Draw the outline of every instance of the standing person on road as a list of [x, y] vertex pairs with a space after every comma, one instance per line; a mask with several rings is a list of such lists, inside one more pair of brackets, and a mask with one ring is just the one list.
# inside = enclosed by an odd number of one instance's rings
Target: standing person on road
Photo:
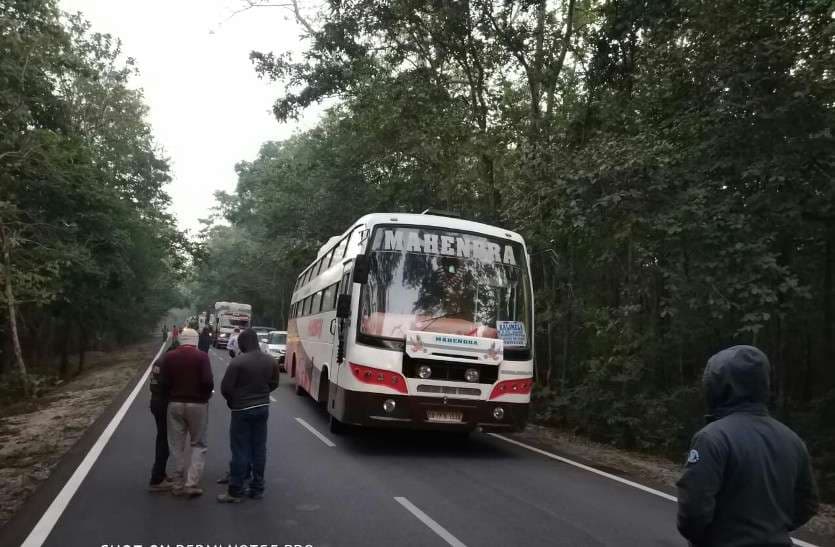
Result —
[[230, 337], [227, 343], [227, 349], [231, 358], [233, 358], [238, 355], [240, 351], [239, 346], [239, 341], [238, 339], [241, 332], [239, 328], [235, 328], [233, 333]]
[[208, 327], [204, 327], [201, 332], [199, 337], [198, 348], [200, 351], [207, 352], [209, 351], [211, 344], [211, 336]]
[[[152, 492], [161, 492], [170, 490], [174, 484], [166, 476], [166, 468], [169, 455], [169, 450], [167, 432], [167, 413], [168, 401], [167, 396], [160, 382], [160, 370], [167, 354], [163, 354], [159, 359], [152, 364], [152, 370], [150, 380], [150, 390], [151, 394], [150, 409], [155, 421], [156, 428], [155, 457], [148, 489]], [[165, 334], [167, 335], [167, 328]]]
[[707, 363], [703, 380], [710, 412], [709, 423], [694, 436], [684, 472], [678, 483], [678, 530], [695, 546], [733, 545], [738, 546], [791, 546], [789, 532], [803, 525], [816, 513], [818, 501], [816, 488], [806, 447], [799, 437], [786, 426], [769, 416], [766, 404], [769, 394], [769, 361], [763, 352], [753, 346], [734, 346], [715, 354]]
[[167, 325], [163, 324], [161, 328], [162, 342], [165, 343], [167, 339], [168, 332]]
[[[167, 419], [169, 450], [175, 462], [172, 491], [173, 495], [200, 496], [203, 492], [199, 485], [205, 463], [207, 447], [208, 403], [214, 387], [213, 378], [208, 354], [197, 350], [198, 334], [192, 329], [184, 329], [179, 336], [180, 345], [166, 355], [160, 370], [160, 383], [169, 400]], [[190, 439], [191, 453], [190, 462], [185, 462], [186, 438]]]
[[279, 371], [277, 363], [272, 357], [260, 351], [258, 337], [254, 330], [248, 328], [240, 334], [238, 342], [242, 353], [230, 361], [221, 384], [221, 391], [231, 411], [230, 433], [231, 459], [228, 491], [217, 496], [220, 503], [236, 503], [241, 501], [244, 495], [244, 482], [251, 469], [252, 475], [248, 495], [255, 500], [263, 497], [266, 455], [267, 424], [269, 413], [270, 395], [279, 385]]

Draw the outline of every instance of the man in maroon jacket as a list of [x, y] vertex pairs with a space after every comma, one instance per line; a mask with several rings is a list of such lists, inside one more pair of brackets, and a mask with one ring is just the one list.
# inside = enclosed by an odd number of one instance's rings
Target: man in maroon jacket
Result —
[[[187, 328], [179, 333], [179, 347], [165, 354], [160, 367], [160, 387], [169, 402], [167, 419], [168, 441], [170, 452], [175, 464], [172, 493], [176, 495], [193, 497], [203, 494], [199, 484], [205, 463], [205, 456], [207, 449], [208, 403], [214, 387], [213, 378], [208, 354], [197, 349], [198, 335], [196, 331]], [[185, 461], [186, 441], [188, 435], [190, 439], [191, 455], [189, 463]]]

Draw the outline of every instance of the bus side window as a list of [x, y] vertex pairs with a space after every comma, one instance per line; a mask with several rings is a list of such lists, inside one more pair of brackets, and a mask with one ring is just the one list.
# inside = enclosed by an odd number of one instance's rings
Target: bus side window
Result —
[[306, 316], [309, 315], [311, 298], [309, 295], [308, 297], [304, 299], [302, 311], [302, 316]]
[[316, 314], [320, 312], [322, 294], [321, 290], [313, 295], [312, 300], [311, 310], [311, 314]]
[[353, 257], [362, 253], [361, 245], [365, 238], [364, 235], [366, 231], [364, 226], [358, 226], [350, 233], [345, 257]]
[[347, 236], [341, 240], [335, 248], [332, 261], [335, 264], [342, 260], [345, 254], [346, 247], [347, 247], [348, 238]]
[[347, 272], [343, 275], [342, 282], [342, 294], [351, 294], [352, 284], [350, 281], [351, 272]]
[[333, 284], [325, 289], [322, 300], [322, 310], [323, 312], [335, 310], [335, 296], [337, 285]]
[[323, 259], [323, 266], [322, 271], [327, 270], [332, 264], [332, 260], [334, 256], [335, 250], [335, 249], [329, 252]]

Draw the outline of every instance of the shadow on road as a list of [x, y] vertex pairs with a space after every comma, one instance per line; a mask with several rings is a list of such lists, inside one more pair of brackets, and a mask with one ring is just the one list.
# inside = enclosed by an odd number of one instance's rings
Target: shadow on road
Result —
[[[327, 411], [307, 395], [301, 398], [304, 405], [320, 418], [314, 425], [346, 451], [366, 457], [407, 457], [484, 459], [513, 459], [519, 457], [510, 450], [498, 445], [488, 437], [481, 433], [475, 432], [467, 436], [450, 432], [420, 431], [416, 430], [356, 427], [344, 435], [335, 436], [327, 430], [328, 418]], [[282, 393], [282, 396], [296, 396], [288, 393]]]

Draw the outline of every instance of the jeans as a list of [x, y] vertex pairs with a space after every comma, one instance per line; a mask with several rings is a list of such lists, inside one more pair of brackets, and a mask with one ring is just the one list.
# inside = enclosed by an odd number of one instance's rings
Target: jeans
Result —
[[244, 482], [250, 470], [252, 474], [250, 485], [250, 495], [263, 493], [264, 487], [264, 475], [266, 460], [267, 423], [269, 414], [269, 406], [266, 405], [245, 410], [232, 411], [230, 425], [230, 443], [232, 456], [228, 492], [231, 496], [241, 497], [244, 493]]
[[150, 410], [155, 420], [156, 426], [155, 458], [152, 470], [150, 482], [153, 485], [158, 484], [166, 478], [166, 467], [169, 454], [169, 449], [167, 435], [167, 402], [152, 398], [150, 404]]
[[[205, 457], [207, 450], [208, 403], [194, 403], [170, 402], [168, 408], [168, 441], [171, 455], [174, 459], [175, 465], [175, 470], [172, 478], [175, 490], [183, 488], [185, 478], [185, 487], [196, 487], [200, 480], [205, 464]], [[191, 456], [189, 463], [185, 461], [186, 438], [190, 438]]]

